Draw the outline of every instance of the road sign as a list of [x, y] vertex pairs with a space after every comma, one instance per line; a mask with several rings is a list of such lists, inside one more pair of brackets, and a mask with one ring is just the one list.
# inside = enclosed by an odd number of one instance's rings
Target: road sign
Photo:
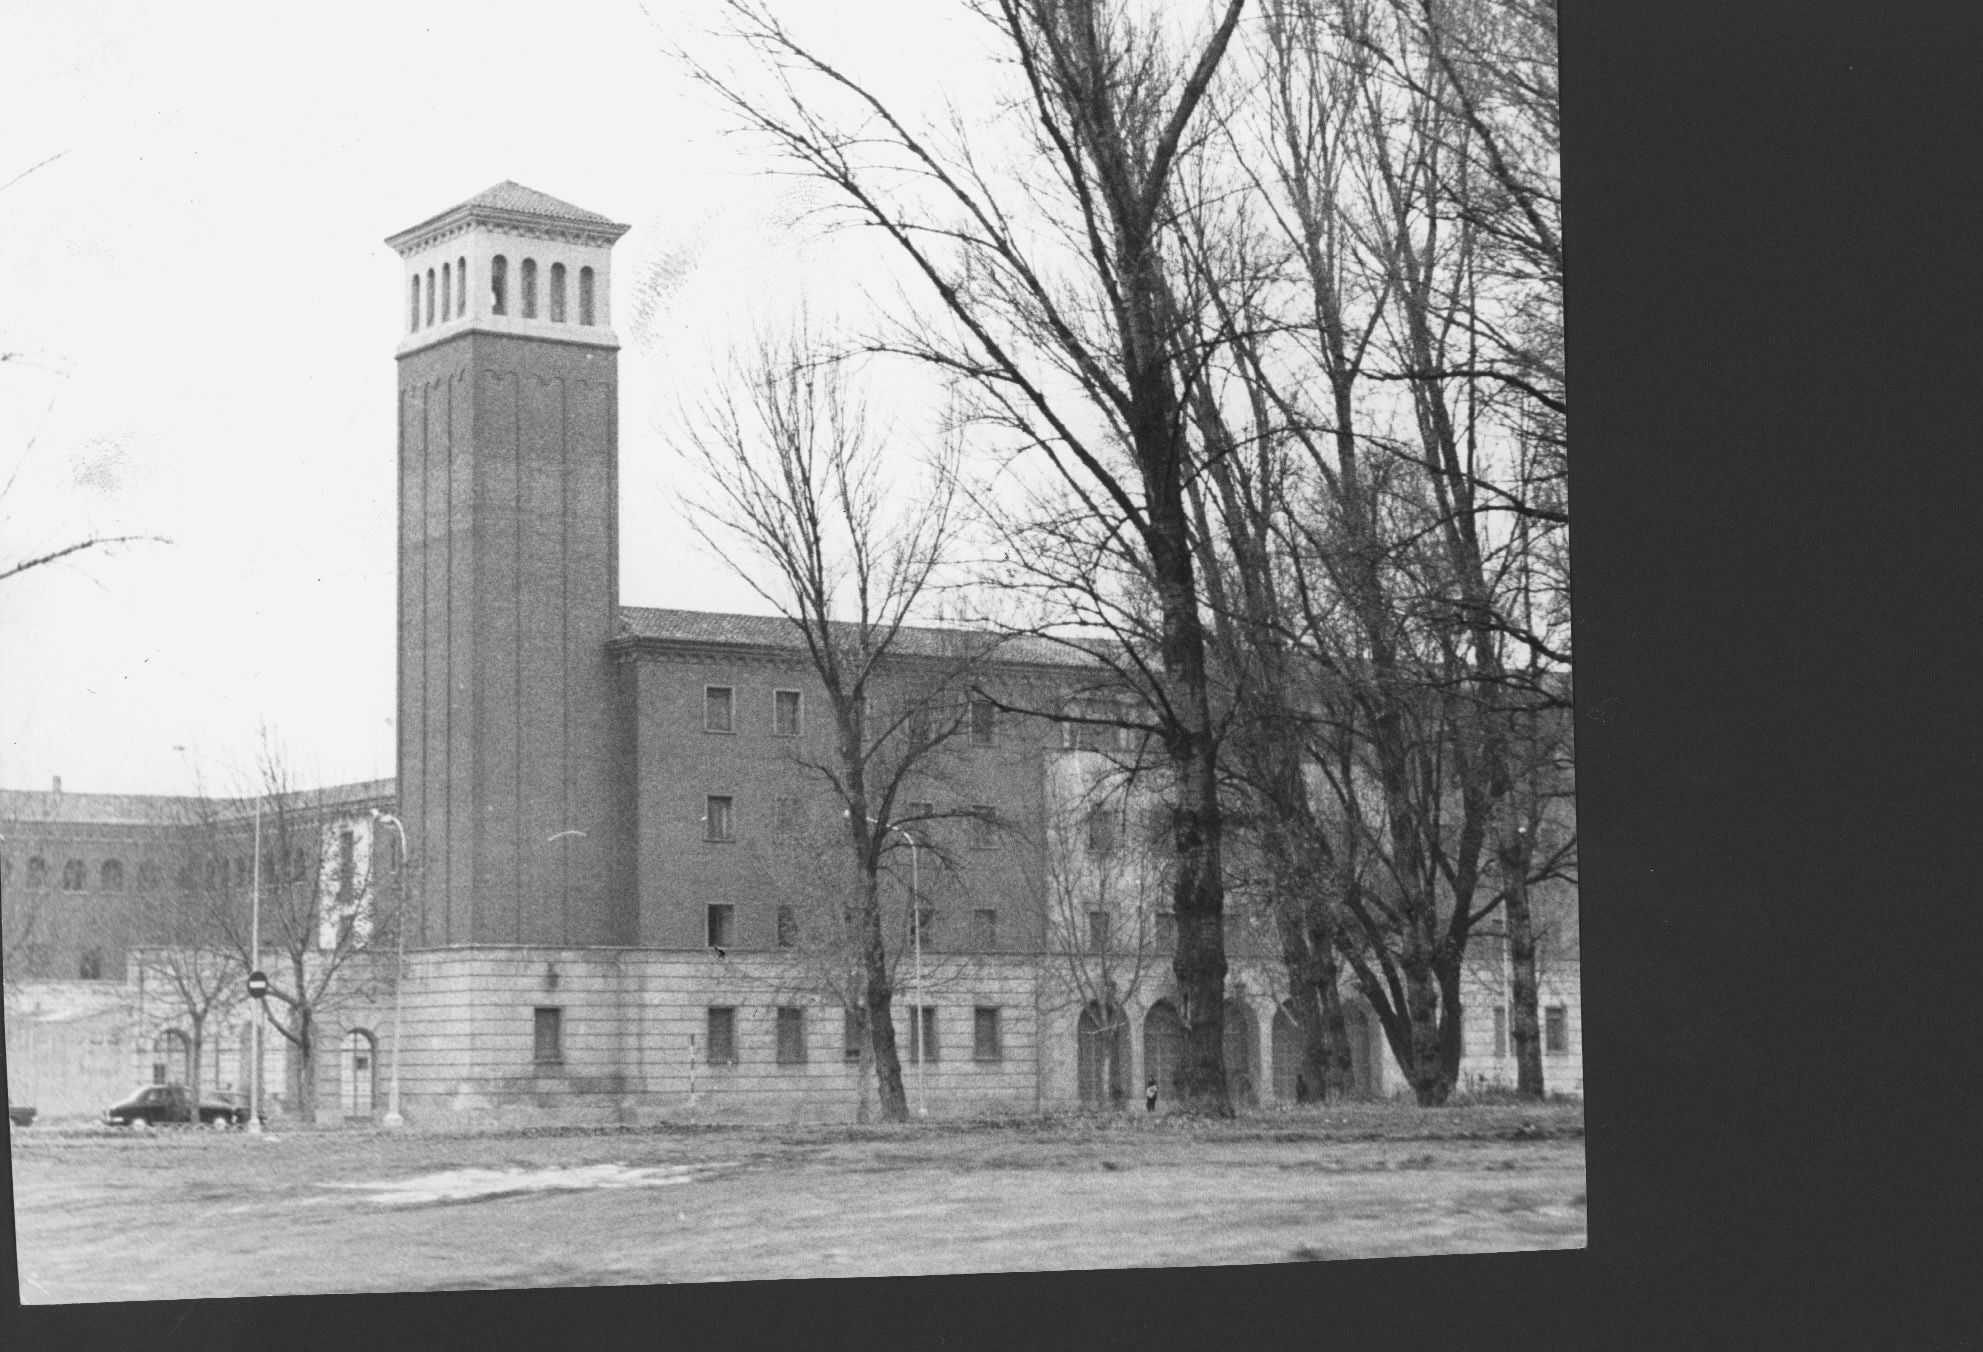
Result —
[[263, 971], [257, 970], [250, 973], [247, 979], [247, 990], [250, 997], [258, 1000], [265, 997], [268, 989], [268, 979]]

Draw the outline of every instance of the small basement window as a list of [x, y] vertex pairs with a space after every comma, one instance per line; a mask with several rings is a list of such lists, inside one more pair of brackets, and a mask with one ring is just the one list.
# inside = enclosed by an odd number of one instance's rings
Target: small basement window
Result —
[[804, 1009], [795, 1007], [782, 1007], [777, 1010], [776, 1035], [776, 1060], [779, 1065], [803, 1064], [807, 1061], [804, 1018]]
[[735, 1007], [708, 1007], [707, 1012], [707, 1062], [712, 1065], [734, 1065], [738, 1060], [735, 1035]]
[[540, 1064], [562, 1063], [562, 1007], [539, 1007], [534, 1010], [534, 1043], [533, 1060]]
[[996, 1061], [1002, 1059], [1002, 1048], [1000, 1032], [1000, 1010], [996, 1007], [977, 1007], [974, 1012], [974, 1044], [973, 1059], [979, 1061]]

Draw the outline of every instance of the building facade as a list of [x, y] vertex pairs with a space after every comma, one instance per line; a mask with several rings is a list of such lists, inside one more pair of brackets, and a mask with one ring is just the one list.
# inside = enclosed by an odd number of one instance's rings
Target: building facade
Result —
[[[402, 905], [391, 954], [375, 943], [321, 1035], [316, 1098], [357, 1119], [382, 1111], [392, 1091], [410, 1120], [486, 1115], [627, 1121], [692, 1112], [801, 1117], [851, 1115], [864, 1093], [859, 1037], [830, 921], [847, 827], [823, 778], [836, 734], [795, 626], [783, 620], [621, 605], [617, 573], [617, 341], [611, 325], [611, 248], [626, 226], [508, 182], [390, 237], [405, 264], [405, 330], [397, 351], [399, 536], [397, 780], [322, 793], [374, 852], [383, 848], [374, 809], [397, 814], [407, 845], [393, 878]], [[957, 707], [956, 732], [901, 785], [884, 887], [896, 968], [896, 1033], [912, 1102], [943, 1115], [1138, 1101], [1151, 1077], [1165, 1097], [1182, 1040], [1160, 881], [1143, 825], [1154, 805], [1110, 788], [1111, 751], [1061, 723], [1010, 709], [1058, 710], [1094, 681], [1078, 652], [1033, 640], [966, 652], [984, 636], [909, 630], [869, 698], [879, 716], [949, 682], [997, 696]], [[129, 937], [104, 880], [170, 854], [168, 801], [15, 794], [4, 800], [7, 867], [83, 882], [34, 970], [130, 984]], [[1299, 1047], [1274, 950], [1240, 925], [1233, 932], [1226, 1055], [1242, 1102], [1293, 1101]], [[1465, 1075], [1512, 1085], [1501, 977], [1484, 962], [1471, 979]], [[1545, 977], [1551, 1089], [1582, 1091], [1573, 938]], [[1373, 1019], [1352, 1002], [1359, 1084], [1376, 1095], [1402, 1086]], [[134, 1069], [172, 1074], [169, 1019], [157, 1006], [132, 1031]], [[238, 1018], [215, 1043], [238, 1046]]]

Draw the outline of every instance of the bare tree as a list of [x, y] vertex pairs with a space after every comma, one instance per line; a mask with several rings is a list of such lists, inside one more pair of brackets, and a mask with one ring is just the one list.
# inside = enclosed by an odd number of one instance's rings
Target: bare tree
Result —
[[956, 536], [955, 446], [938, 447], [919, 484], [904, 483], [907, 466], [872, 430], [842, 361], [827, 356], [822, 343], [803, 324], [786, 338], [766, 339], [735, 365], [735, 381], [687, 422], [679, 448], [710, 490], [687, 514], [692, 528], [793, 627], [832, 717], [833, 743], [826, 755], [795, 753], [838, 804], [849, 873], [830, 923], [811, 925], [813, 943], [843, 977], [865, 1022], [883, 1116], [902, 1121], [908, 1112], [891, 1012], [896, 980], [882, 893], [883, 874], [909, 845], [902, 830], [930, 816], [907, 811], [907, 788], [939, 768], [944, 748], [969, 727], [971, 687], [998, 638], [911, 627], [910, 616], [929, 603]]
[[183, 1022], [190, 1044], [188, 1086], [196, 1104], [202, 1095], [205, 1058], [210, 1029], [227, 1018], [245, 998], [246, 963], [223, 943], [222, 928], [215, 922], [231, 900], [217, 815], [197, 811], [193, 821], [187, 823], [181, 844], [182, 862], [168, 886], [138, 895], [136, 921], [139, 944], [131, 950], [131, 968], [151, 998], [160, 1000], [175, 1025]]
[[286, 1092], [291, 1107], [306, 1122], [315, 1120], [319, 1028], [340, 1008], [373, 1000], [393, 976], [390, 962], [381, 968], [369, 961], [376, 943], [388, 950], [399, 915], [399, 889], [380, 886], [391, 877], [377, 846], [388, 838], [363, 814], [337, 818], [311, 793], [297, 788], [279, 741], [264, 732], [257, 768], [258, 790], [250, 797], [201, 806], [213, 877], [227, 882], [209, 892], [212, 907], [205, 919], [215, 947], [245, 971], [254, 960], [255, 885], [259, 880], [259, 958], [269, 980], [267, 1000], [281, 1013], [270, 1022], [288, 1046]]
[[1017, 129], [1026, 139], [998, 183], [978, 151], [996, 147], [999, 137], [958, 132], [947, 144], [913, 126], [863, 84], [805, 45], [760, 3], [732, 0], [733, 32], [760, 54], [773, 77], [773, 91], [761, 95], [700, 61], [689, 69], [802, 172], [828, 184], [859, 221], [878, 229], [929, 288], [941, 320], [909, 325], [887, 345], [958, 376], [978, 393], [983, 413], [1136, 549], [1160, 615], [1154, 707], [1176, 784], [1174, 902], [1180, 932], [1174, 968], [1188, 1009], [1181, 1093], [1190, 1106], [1228, 1114], [1220, 1045], [1224, 960], [1221, 814], [1199, 587], [1184, 488], [1195, 457], [1178, 392], [1179, 332], [1167, 305], [1165, 243], [1179, 166], [1197, 144], [1194, 120], [1237, 28], [1244, 0], [1218, 5], [1209, 30], [1185, 56], [1173, 55], [1162, 24], [1136, 22], [1127, 5], [1103, 0], [991, 0], [975, 5], [1018, 78]]

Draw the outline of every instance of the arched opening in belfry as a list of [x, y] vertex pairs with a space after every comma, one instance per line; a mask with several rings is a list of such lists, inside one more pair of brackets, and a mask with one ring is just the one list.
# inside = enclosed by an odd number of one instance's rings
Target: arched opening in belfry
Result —
[[420, 305], [421, 301], [420, 290], [421, 285], [419, 274], [415, 273], [409, 280], [410, 289], [409, 293], [410, 309], [409, 332], [417, 331], [420, 326]]
[[533, 259], [527, 258], [521, 263], [520, 276], [521, 298], [521, 316], [525, 318], [536, 318], [538, 309], [537, 304], [537, 262]]
[[455, 313], [458, 318], [466, 318], [468, 309], [467, 295], [468, 271], [465, 257], [458, 257], [456, 265], [455, 302]]
[[444, 323], [451, 318], [451, 304], [453, 292], [452, 267], [451, 263], [444, 263], [440, 271], [441, 292], [440, 309], [440, 319]]
[[563, 323], [566, 319], [566, 269], [563, 263], [555, 263], [550, 267], [549, 290], [549, 319], [555, 323]]
[[586, 326], [595, 325], [595, 273], [590, 266], [580, 268], [578, 289], [579, 293], [579, 324]]
[[490, 275], [491, 285], [491, 313], [497, 315], [507, 315], [507, 260], [505, 256], [497, 255], [492, 258]]
[[428, 268], [426, 275], [426, 294], [424, 310], [424, 325], [431, 326], [436, 322], [436, 302], [435, 291], [436, 279], [434, 269]]

